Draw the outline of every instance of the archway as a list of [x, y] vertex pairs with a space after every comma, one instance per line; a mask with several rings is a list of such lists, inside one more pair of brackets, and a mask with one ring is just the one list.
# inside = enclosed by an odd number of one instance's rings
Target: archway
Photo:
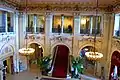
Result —
[[[14, 47], [11, 45], [10, 45], [6, 44], [8, 45], [4, 44], [1, 48], [1, 53], [0, 51], [1, 55], [0, 58], [2, 62], [3, 60], [3, 65], [7, 73], [13, 74], [14, 72], [14, 68], [13, 59], [14, 51]], [[4, 74], [4, 71], [3, 72]]]
[[32, 43], [32, 45], [31, 43], [29, 47], [30, 47], [35, 49], [35, 52], [31, 55], [29, 57], [29, 61], [30, 67], [32, 62], [32, 61], [37, 59], [41, 57], [43, 57], [43, 50], [42, 46], [36, 43]]
[[82, 57], [84, 64], [83, 62], [84, 70], [84, 74], [89, 75], [94, 75], [95, 63], [95, 61], [88, 60], [86, 56], [85, 57], [85, 53], [91, 51], [95, 51], [93, 50], [97, 51], [97, 49], [92, 46], [85, 46], [85, 47], [81, 49], [79, 53], [80, 57]]
[[55, 77], [62, 78], [66, 78], [67, 76], [68, 66], [69, 68], [68, 64], [69, 62], [68, 58], [69, 60], [69, 48], [65, 45], [61, 45], [63, 44], [59, 45], [61, 44], [57, 45], [54, 47], [54, 51], [53, 62], [53, 69], [52, 76]]
[[[117, 77], [120, 76], [120, 53], [118, 51], [114, 51], [111, 58], [111, 63], [110, 74], [109, 78], [112, 79], [113, 77], [113, 75]], [[116, 68], [116, 69], [115, 70], [115, 68]]]

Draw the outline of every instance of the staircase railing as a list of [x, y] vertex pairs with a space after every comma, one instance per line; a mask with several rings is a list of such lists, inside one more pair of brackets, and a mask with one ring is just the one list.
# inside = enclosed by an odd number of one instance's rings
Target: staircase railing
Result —
[[70, 74], [71, 72], [71, 55], [69, 55], [68, 58], [68, 64], [67, 73]]
[[54, 64], [55, 62], [58, 49], [58, 47], [57, 45], [53, 55], [53, 60], [51, 64], [51, 70], [49, 72], [51, 76], [52, 70], [53, 72]]

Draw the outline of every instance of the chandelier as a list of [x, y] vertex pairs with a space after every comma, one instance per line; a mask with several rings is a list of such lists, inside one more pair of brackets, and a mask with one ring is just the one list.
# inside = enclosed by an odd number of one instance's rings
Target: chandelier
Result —
[[18, 52], [22, 55], [23, 55], [27, 56], [33, 54], [35, 50], [36, 49], [30, 48], [22, 48], [18, 50], [20, 51]]
[[86, 52], [85, 54], [89, 60], [98, 60], [102, 58], [103, 56], [103, 54], [98, 52], [94, 52], [90, 51], [92, 52]]
[[96, 38], [96, 28], [98, 25], [97, 20], [98, 22], [98, 15], [97, 17], [98, 9], [98, 0], [96, 0], [96, 5], [97, 3], [96, 10], [96, 19], [95, 17], [96, 21], [95, 24], [96, 24], [95, 28], [94, 39], [94, 50], [93, 51], [89, 51], [85, 53], [86, 57], [90, 60], [92, 60], [96, 61], [102, 58], [103, 56], [103, 54], [99, 52], [96, 52], [95, 48]]
[[[35, 49], [31, 48], [30, 49], [27, 45], [27, 31], [26, 33], [25, 39], [26, 43], [26, 47], [24, 48], [19, 49], [19, 53], [22, 55], [26, 56], [30, 55], [34, 53]], [[25, 1], [26, 5], [25, 12], [27, 16], [27, 0]]]

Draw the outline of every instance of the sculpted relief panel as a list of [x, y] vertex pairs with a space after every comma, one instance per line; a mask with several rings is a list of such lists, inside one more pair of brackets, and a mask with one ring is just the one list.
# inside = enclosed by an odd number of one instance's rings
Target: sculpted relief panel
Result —
[[15, 35], [14, 34], [12, 35], [6, 34], [1, 36], [3, 37], [1, 38], [0, 39], [0, 60], [4, 59], [9, 56], [13, 55], [15, 50]]
[[6, 45], [10, 45], [8, 44], [16, 46], [15, 45], [15, 35], [14, 34], [12, 35], [2, 35], [2, 37], [0, 39], [0, 48], [1, 50], [3, 46]]
[[44, 45], [45, 40], [45, 36], [43, 35], [36, 34], [32, 34], [27, 36], [28, 42], [29, 43], [31, 43], [34, 42], [32, 43], [36, 42], [41, 44]]
[[[79, 40], [79, 45], [80, 51], [83, 47], [87, 46], [95, 46], [97, 50], [100, 50], [101, 48], [102, 42], [102, 38], [99, 37], [98, 36], [94, 42], [94, 37], [90, 36], [86, 36], [88, 37], [81, 37], [77, 40]], [[94, 44], [95, 44], [96, 45], [94, 45]]]
[[62, 43], [68, 45], [72, 50], [72, 37], [59, 36], [51, 36], [50, 39], [50, 44], [51, 46], [58, 43]]

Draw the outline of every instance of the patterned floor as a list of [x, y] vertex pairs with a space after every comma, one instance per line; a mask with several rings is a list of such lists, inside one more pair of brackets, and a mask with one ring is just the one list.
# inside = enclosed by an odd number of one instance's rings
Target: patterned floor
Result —
[[[36, 78], [36, 76], [38, 76], [41, 77], [40, 70], [35, 68], [30, 69], [29, 71], [23, 71], [23, 72], [20, 72], [18, 74], [11, 75], [7, 74], [7, 79], [6, 80], [37, 80], [37, 79], [35, 79]], [[96, 79], [96, 78], [90, 77], [85, 75], [81, 75], [81, 80], [100, 80], [100, 79]], [[49, 79], [49, 77], [46, 79], [46, 77], [42, 76], [44, 79], [41, 79], [41, 80], [51, 80], [51, 79]], [[79, 80], [79, 79], [67, 79], [67, 80]], [[40, 80], [39, 78], [38, 80]], [[55, 78], [54, 80], [56, 80]], [[53, 79], [52, 80], [53, 80]]]
[[25, 72], [21, 72], [17, 74], [11, 75], [7, 75], [7, 80], [34, 80], [37, 75], [41, 76], [40, 75], [40, 73], [36, 73], [35, 71], [31, 71], [27, 72], [29, 71], [23, 71]]
[[[24, 71], [25, 72], [17, 73], [19, 74], [9, 75], [7, 76], [7, 80], [37, 80], [35, 78], [38, 74], [39, 76], [41, 75], [37, 73]], [[82, 76], [81, 80], [101, 80], [99, 79], [98, 79], [90, 77], [83, 75]], [[54, 79], [45, 78], [41, 79], [38, 80], [61, 80], [59, 79]], [[80, 80], [78, 79], [65, 79], [68, 80]]]
[[17, 74], [12, 74], [14, 75], [8, 74], [7, 75], [7, 80], [34, 80], [36, 76], [41, 76], [40, 71], [36, 66], [32, 66], [32, 68], [31, 68], [27, 71], [20, 72]]

